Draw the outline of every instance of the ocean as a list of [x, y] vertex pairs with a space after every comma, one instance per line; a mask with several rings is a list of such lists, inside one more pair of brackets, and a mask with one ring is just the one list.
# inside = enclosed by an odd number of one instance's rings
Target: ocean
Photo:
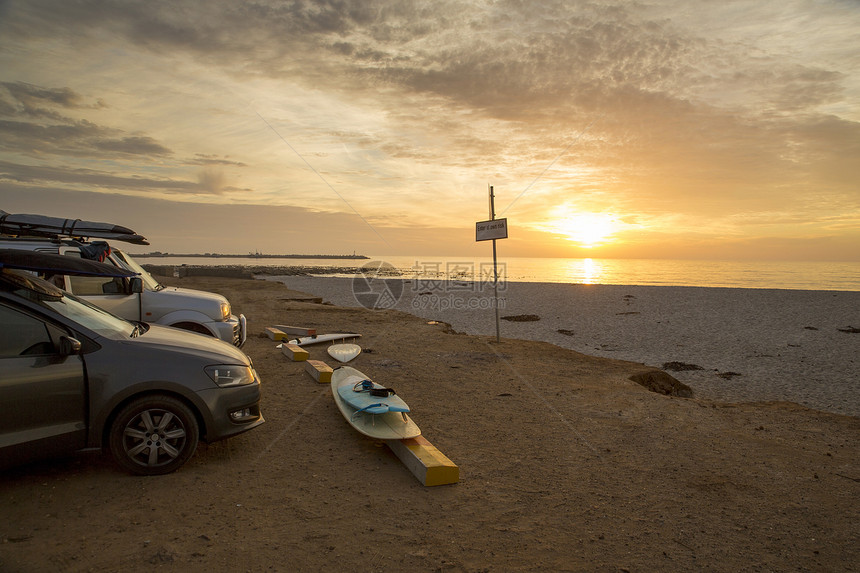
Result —
[[[498, 258], [498, 281], [622, 285], [686, 286], [770, 289], [860, 291], [860, 262], [800, 262], [643, 259], [578, 259], [502, 257]], [[364, 266], [383, 267], [407, 279], [493, 283], [493, 258], [480, 258], [437, 256], [370, 256], [368, 260], [231, 257], [153, 257], [134, 255], [142, 264], [305, 267], [313, 274], [313, 268], [320, 268], [319, 275], [353, 277], [355, 268]]]

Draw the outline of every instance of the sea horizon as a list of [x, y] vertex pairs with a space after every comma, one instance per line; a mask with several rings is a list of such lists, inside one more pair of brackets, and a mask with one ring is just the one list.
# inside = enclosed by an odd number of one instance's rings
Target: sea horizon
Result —
[[[499, 282], [537, 282], [606, 285], [677, 286], [770, 289], [860, 291], [860, 262], [844, 261], [755, 261], [656, 259], [545, 258], [499, 257], [497, 263]], [[368, 255], [368, 259], [327, 257], [269, 256], [262, 258], [251, 256], [187, 256], [154, 257], [131, 254], [144, 264], [188, 266], [291, 267], [300, 267], [309, 275], [353, 277], [357, 269], [367, 266], [373, 269], [384, 266], [392, 276], [407, 279], [492, 283], [494, 276], [492, 257], [442, 256]]]

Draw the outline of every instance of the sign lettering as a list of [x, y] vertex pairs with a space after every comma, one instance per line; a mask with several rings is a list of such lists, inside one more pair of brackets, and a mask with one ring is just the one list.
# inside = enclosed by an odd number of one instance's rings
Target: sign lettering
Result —
[[507, 219], [505, 218], [479, 222], [476, 223], [476, 241], [479, 241], [508, 238], [507, 225]]

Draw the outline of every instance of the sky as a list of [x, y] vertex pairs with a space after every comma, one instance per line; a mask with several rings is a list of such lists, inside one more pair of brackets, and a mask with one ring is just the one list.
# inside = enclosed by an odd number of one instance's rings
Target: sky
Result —
[[487, 188], [494, 187], [496, 218], [507, 218], [508, 238], [497, 242], [500, 256], [860, 261], [860, 3], [856, 0], [660, 0], [637, 2], [391, 0], [249, 0], [0, 0], [0, 210], [115, 223], [135, 229], [152, 243], [131, 252], [490, 256], [491, 245], [475, 240], [475, 223], [491, 219]]

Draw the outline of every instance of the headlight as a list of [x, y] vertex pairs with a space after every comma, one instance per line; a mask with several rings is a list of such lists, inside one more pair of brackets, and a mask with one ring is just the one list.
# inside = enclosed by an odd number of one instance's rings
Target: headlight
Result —
[[213, 365], [204, 369], [208, 376], [220, 387], [230, 387], [246, 385], [254, 383], [255, 379], [254, 371], [249, 366], [229, 365]]
[[225, 321], [228, 320], [231, 314], [231, 307], [229, 302], [225, 300], [220, 303], [221, 320]]

